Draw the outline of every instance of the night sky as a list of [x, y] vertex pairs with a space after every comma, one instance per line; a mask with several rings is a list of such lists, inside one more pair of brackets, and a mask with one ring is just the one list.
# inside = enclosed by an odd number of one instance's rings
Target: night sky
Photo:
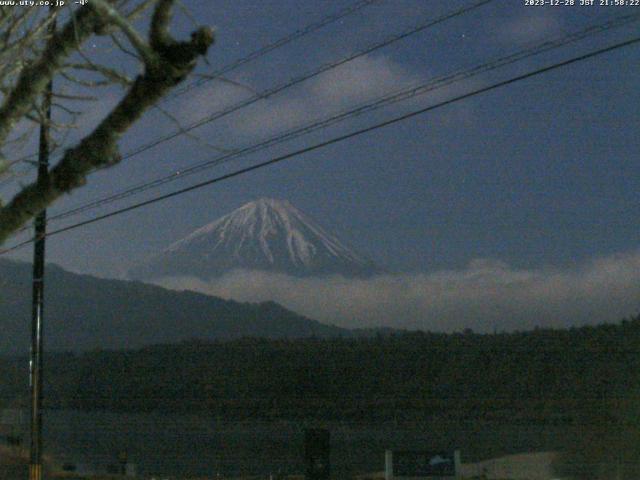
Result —
[[[615, 315], [631, 314], [638, 310], [637, 285], [640, 172], [640, 48], [637, 44], [474, 97], [272, 166], [51, 238], [47, 245], [47, 259], [73, 271], [119, 278], [129, 266], [244, 203], [264, 196], [288, 200], [355, 248], [395, 274], [434, 280], [451, 274], [467, 280], [479, 271], [536, 277], [547, 292], [555, 288], [550, 279], [564, 278], [565, 299], [587, 298], [589, 290], [578, 286], [585, 276], [629, 268]], [[116, 167], [92, 174], [87, 185], [50, 208], [50, 216], [220, 155], [220, 151], [250, 145], [290, 129], [372, 101], [389, 92], [480, 65], [509, 54], [630, 13], [640, 16], [640, 7], [524, 6], [524, 0], [498, 0], [365, 55], [233, 114], [128, 159]], [[290, 44], [161, 104], [184, 125], [329, 63], [474, 1], [382, 0]], [[281, 144], [50, 225], [58, 228], [337, 136], [514, 76], [634, 37], [639, 29], [635, 22], [490, 72], [484, 73]], [[173, 23], [176, 36], [194, 29], [192, 20], [216, 27], [217, 41], [196, 71], [205, 75], [355, 2], [343, 1], [182, 0], [191, 15], [178, 11]], [[121, 140], [124, 153], [176, 129], [174, 122], [155, 109]], [[105, 88], [98, 103], [91, 106], [72, 138], [79, 138], [118, 97], [119, 90]], [[114, 62], [120, 61], [103, 39], [88, 43], [85, 50]], [[30, 259], [30, 246], [14, 254], [13, 258]], [[610, 312], [606, 300], [593, 311]], [[15, 188], [15, 182], [1, 190], [8, 197]], [[7, 246], [25, 237], [16, 236]]]

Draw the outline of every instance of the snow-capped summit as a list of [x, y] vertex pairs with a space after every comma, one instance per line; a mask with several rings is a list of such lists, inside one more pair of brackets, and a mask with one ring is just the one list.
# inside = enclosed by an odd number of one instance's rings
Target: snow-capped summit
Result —
[[258, 270], [285, 273], [297, 276], [309, 276], [333, 274], [348, 276], [366, 276], [374, 273], [378, 270], [371, 261], [356, 253], [302, 212], [287, 201], [262, 198], [245, 205], [213, 222], [198, 229], [186, 237], [172, 244], [165, 250], [130, 272], [131, 278], [144, 279], [183, 275], [195, 276], [205, 279], [217, 276], [234, 269]]

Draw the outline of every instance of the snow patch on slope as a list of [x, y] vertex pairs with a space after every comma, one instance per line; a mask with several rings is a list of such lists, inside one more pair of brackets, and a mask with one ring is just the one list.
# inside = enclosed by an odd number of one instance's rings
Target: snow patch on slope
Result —
[[198, 270], [205, 271], [208, 262], [212, 276], [236, 268], [276, 271], [305, 276], [328, 273], [349, 276], [367, 275], [377, 270], [371, 261], [356, 253], [289, 202], [267, 198], [262, 198], [247, 204], [215, 221], [196, 230], [186, 237], [172, 244], [163, 252], [148, 263], [147, 270], [165, 275], [174, 273], [190, 274], [188, 263]]

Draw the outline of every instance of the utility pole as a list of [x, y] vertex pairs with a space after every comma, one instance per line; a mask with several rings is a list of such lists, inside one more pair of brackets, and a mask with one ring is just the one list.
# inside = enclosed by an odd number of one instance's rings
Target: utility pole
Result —
[[[30, 366], [31, 416], [30, 431], [30, 457], [29, 480], [42, 480], [43, 476], [42, 459], [42, 414], [43, 382], [43, 319], [46, 219], [46, 209], [37, 214], [35, 221], [35, 235], [33, 265], [32, 312]], [[50, 128], [53, 85], [54, 81], [50, 80], [43, 95], [42, 104], [44, 118], [40, 126], [39, 143], [38, 173], [37, 182], [47, 182], [49, 174]], [[50, 33], [55, 32], [56, 24], [54, 17], [49, 28]], [[54, 6], [49, 10], [53, 14]]]

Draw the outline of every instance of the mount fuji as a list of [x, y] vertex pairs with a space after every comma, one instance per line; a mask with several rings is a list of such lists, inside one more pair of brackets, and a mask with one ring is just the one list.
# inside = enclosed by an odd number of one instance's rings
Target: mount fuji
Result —
[[355, 252], [309, 217], [287, 201], [263, 198], [245, 205], [211, 223], [200, 228], [129, 271], [129, 278], [147, 280], [173, 276], [193, 276], [206, 280], [236, 269], [253, 270], [281, 273], [299, 277], [305, 277], [337, 274], [347, 277], [364, 277], [372, 275], [380, 271], [371, 260]]

